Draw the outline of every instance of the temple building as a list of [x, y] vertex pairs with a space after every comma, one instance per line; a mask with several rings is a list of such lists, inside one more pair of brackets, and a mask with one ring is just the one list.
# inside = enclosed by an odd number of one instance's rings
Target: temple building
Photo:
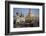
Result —
[[29, 11], [27, 15], [25, 17], [24, 14], [23, 15], [21, 11], [20, 15], [17, 11], [14, 21], [15, 19], [15, 26], [18, 27], [28, 27], [26, 26], [34, 27], [32, 26], [36, 27], [34, 26], [39, 26], [39, 17], [33, 14], [31, 9], [29, 9]]

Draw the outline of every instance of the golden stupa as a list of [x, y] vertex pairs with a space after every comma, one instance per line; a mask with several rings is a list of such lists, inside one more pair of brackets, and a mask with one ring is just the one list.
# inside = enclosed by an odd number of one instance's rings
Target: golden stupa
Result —
[[26, 19], [27, 24], [28, 23], [31, 23], [33, 19], [32, 12], [30, 8], [29, 11], [29, 12], [25, 19]]

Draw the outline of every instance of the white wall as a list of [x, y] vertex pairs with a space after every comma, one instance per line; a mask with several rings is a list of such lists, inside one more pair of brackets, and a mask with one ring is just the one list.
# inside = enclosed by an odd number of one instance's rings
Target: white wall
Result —
[[[5, 2], [4, 2], [5, 0], [0, 0], [0, 36], [4, 36], [5, 33]], [[40, 34], [23, 34], [23, 35], [16, 35], [16, 36], [46, 36], [46, 33], [40, 33]], [[46, 0], [21, 0], [21, 1], [27, 1], [27, 2], [44, 2], [45, 3], [45, 8], [46, 8]], [[45, 10], [45, 17], [46, 17], [46, 10]], [[20, 1], [20, 0], [16, 0], [16, 1]], [[46, 27], [46, 25], [45, 26]], [[45, 20], [46, 20], [46, 19]], [[46, 23], [45, 24], [46, 24]], [[45, 29], [46, 30], [46, 29]], [[46, 32], [46, 31], [45, 31]], [[14, 36], [15, 36], [15, 35]]]

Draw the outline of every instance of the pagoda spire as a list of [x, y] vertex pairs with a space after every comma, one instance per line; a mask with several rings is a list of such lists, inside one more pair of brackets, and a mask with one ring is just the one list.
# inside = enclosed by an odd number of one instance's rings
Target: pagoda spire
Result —
[[28, 16], [32, 16], [32, 10], [30, 8], [29, 11]]

